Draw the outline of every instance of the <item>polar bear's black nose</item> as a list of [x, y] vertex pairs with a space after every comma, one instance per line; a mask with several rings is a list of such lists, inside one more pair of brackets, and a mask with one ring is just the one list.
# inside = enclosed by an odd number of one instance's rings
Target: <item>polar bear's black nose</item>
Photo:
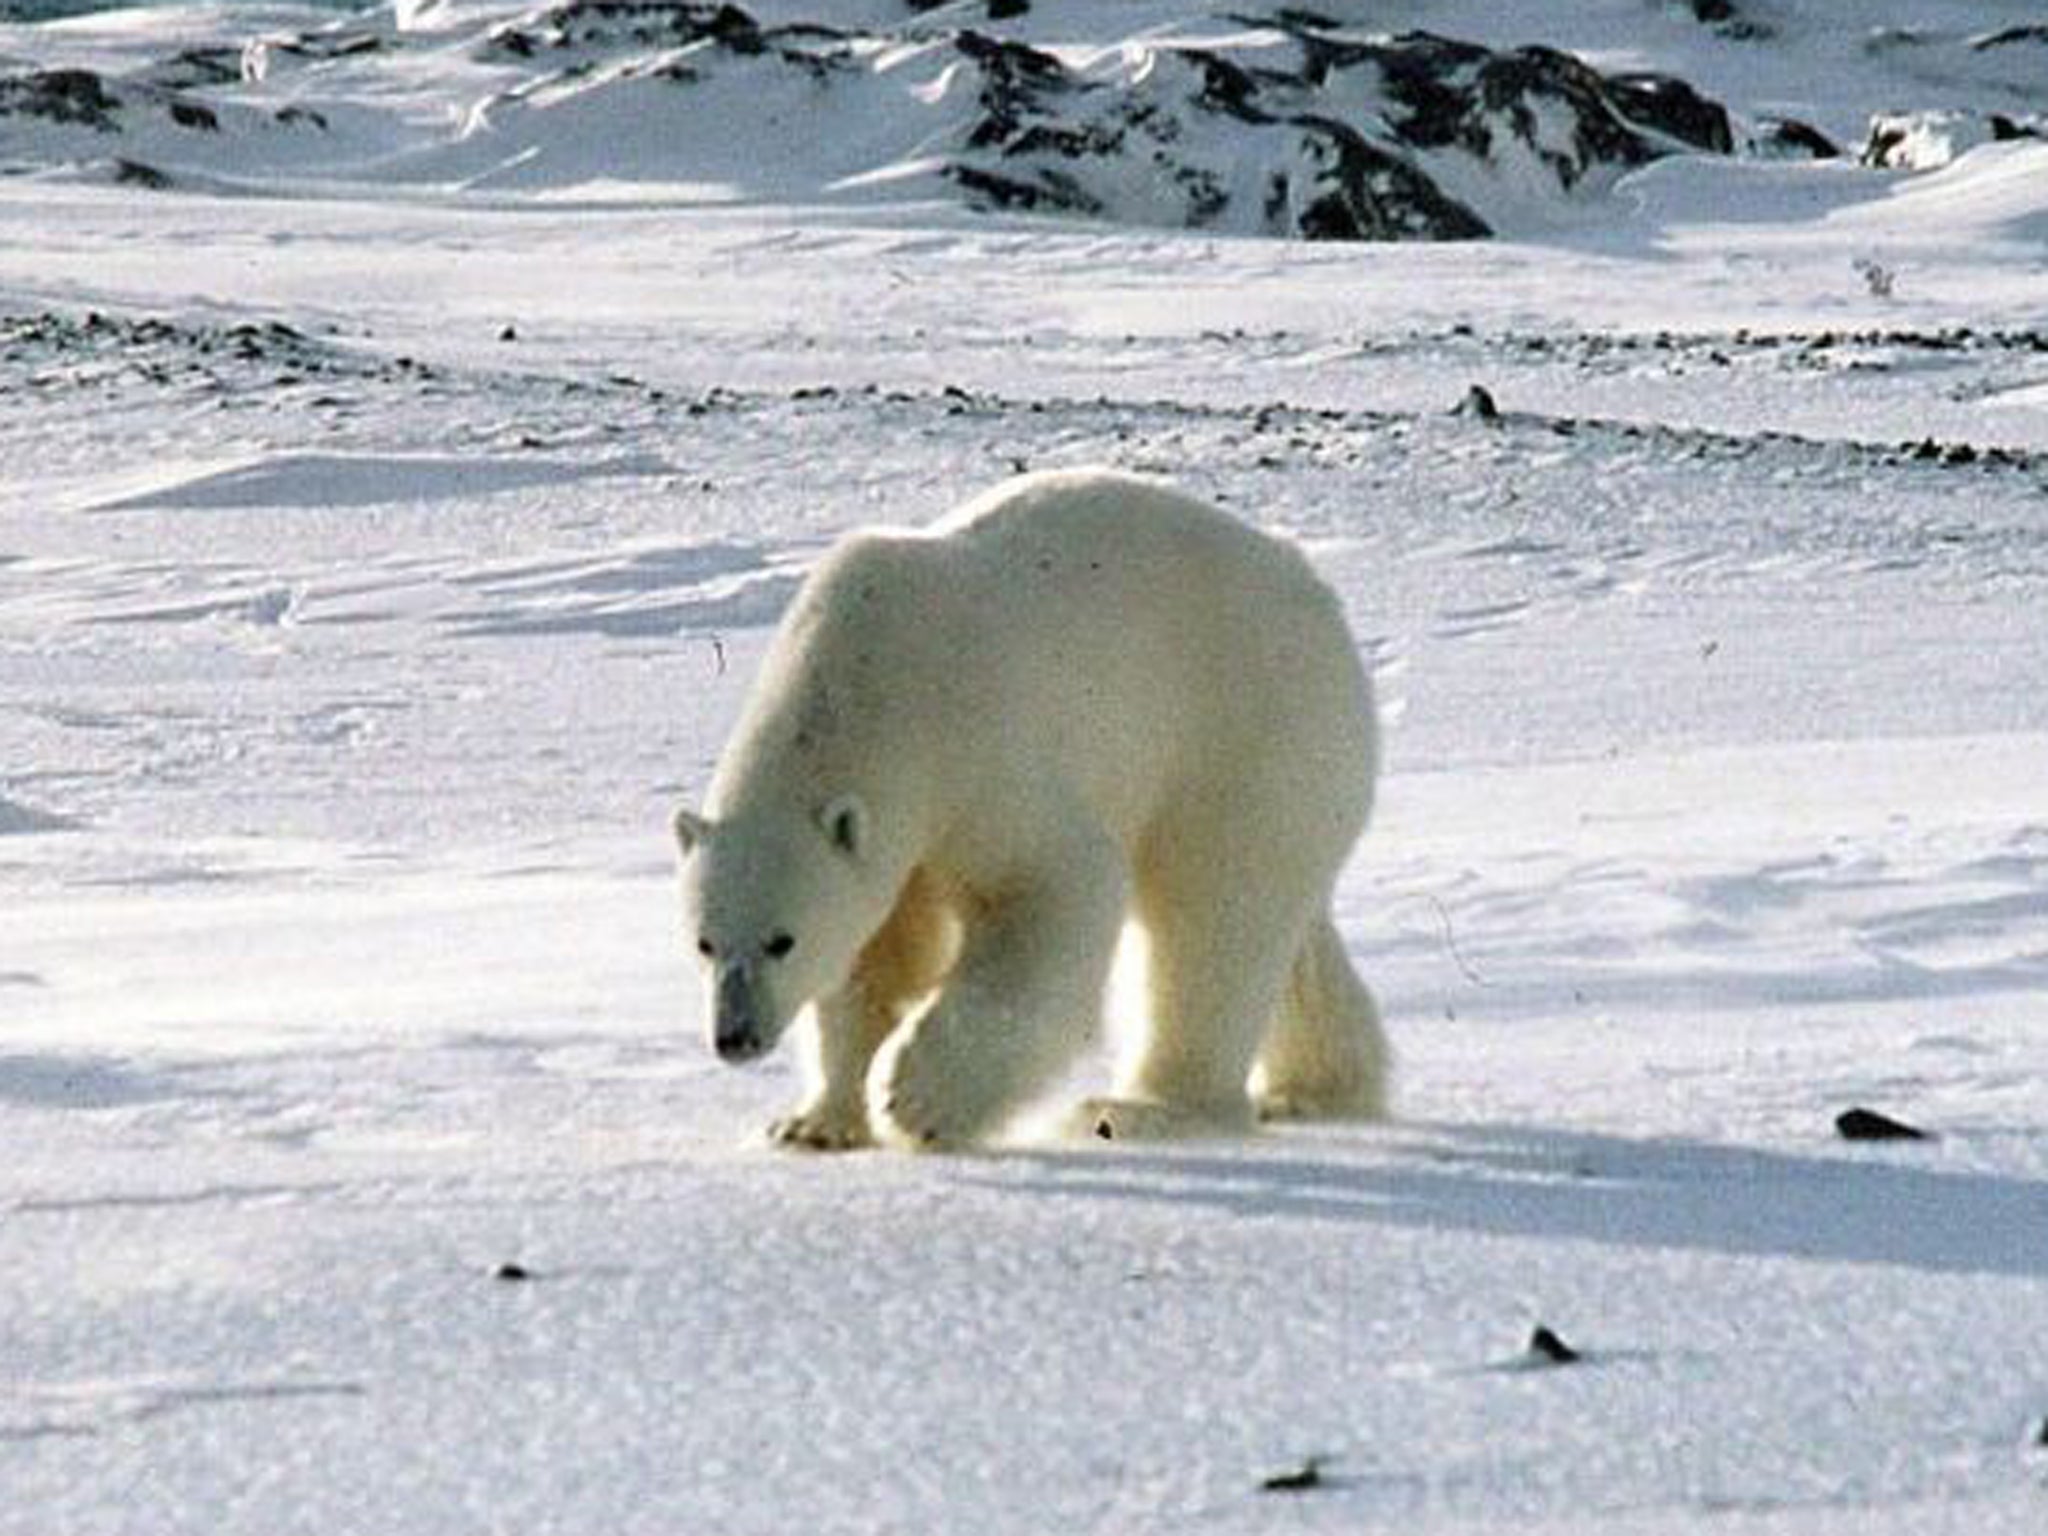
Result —
[[731, 1064], [739, 1064], [752, 1061], [762, 1054], [759, 1038], [750, 1034], [736, 1034], [728, 1036], [721, 1035], [715, 1043], [715, 1049], [721, 1060]]
[[765, 1048], [758, 1032], [749, 1022], [734, 1026], [722, 1020], [714, 1033], [714, 1048], [719, 1058], [728, 1063], [737, 1064], [751, 1061], [764, 1054]]
[[745, 969], [735, 966], [718, 975], [713, 1002], [713, 1046], [720, 1059], [735, 1064], [753, 1060], [765, 1054], [767, 1046], [760, 1026], [751, 977]]

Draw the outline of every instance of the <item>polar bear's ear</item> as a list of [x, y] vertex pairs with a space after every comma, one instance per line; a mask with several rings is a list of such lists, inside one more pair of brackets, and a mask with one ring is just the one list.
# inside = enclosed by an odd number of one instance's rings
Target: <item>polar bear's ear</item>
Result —
[[834, 798], [823, 807], [819, 814], [820, 825], [834, 846], [849, 856], [857, 857], [864, 851], [867, 834], [867, 811], [857, 795], [846, 794]]
[[677, 842], [683, 854], [687, 855], [695, 851], [709, 833], [710, 822], [686, 808], [679, 808], [674, 816], [672, 825]]

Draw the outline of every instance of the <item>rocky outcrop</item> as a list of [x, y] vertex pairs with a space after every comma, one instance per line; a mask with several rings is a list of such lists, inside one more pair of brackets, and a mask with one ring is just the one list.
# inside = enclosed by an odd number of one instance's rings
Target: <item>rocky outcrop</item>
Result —
[[1917, 112], [1879, 114], [1872, 118], [1859, 159], [1863, 165], [1876, 168], [1915, 171], [1938, 170], [1979, 145], [2010, 140], [2048, 137], [2048, 124], [2038, 118], [1962, 110], [1938, 110]]
[[1051, 46], [1028, 0], [934, 6], [906, 0], [899, 20], [842, 24], [832, 7], [750, 7], [718, 0], [550, 0], [522, 14], [419, 36], [372, 12], [312, 31], [187, 50], [119, 81], [73, 71], [0, 79], [0, 116], [29, 114], [68, 133], [79, 155], [127, 158], [181, 172], [247, 174], [227, 150], [202, 165], [183, 142], [107, 145], [151, 114], [186, 132], [219, 132], [225, 118], [326, 131], [330, 101], [311, 88], [323, 79], [376, 82], [382, 69], [419, 67], [406, 50], [432, 48], [488, 84], [456, 137], [384, 157], [375, 174], [510, 188], [570, 185], [589, 180], [683, 182], [750, 195], [877, 196], [949, 194], [982, 208], [1315, 240], [1461, 240], [1492, 233], [1504, 211], [1595, 200], [1620, 175], [1668, 153], [1730, 154], [1737, 139], [1725, 109], [1669, 74], [1604, 73], [1569, 53], [1547, 47], [1493, 48], [1424, 31], [1377, 36], [1303, 6], [1238, 1], [1112, 48]]

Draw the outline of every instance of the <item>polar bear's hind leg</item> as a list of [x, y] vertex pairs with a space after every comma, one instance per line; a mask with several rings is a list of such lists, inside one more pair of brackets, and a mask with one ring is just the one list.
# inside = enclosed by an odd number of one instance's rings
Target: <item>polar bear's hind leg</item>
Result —
[[1304, 898], [1283, 867], [1264, 859], [1257, 833], [1219, 824], [1195, 831], [1166, 825], [1139, 861], [1137, 917], [1147, 939], [1146, 1014], [1142, 1039], [1119, 1079], [1117, 1097], [1085, 1106], [1086, 1129], [1106, 1139], [1148, 1139], [1168, 1136], [1234, 1134], [1249, 1128], [1254, 1119], [1247, 1083], [1267, 1025], [1280, 1006], [1306, 912]]
[[1388, 1049], [1373, 995], [1356, 974], [1328, 915], [1314, 921], [1297, 957], [1253, 1074], [1252, 1089], [1261, 1119], [1380, 1119], [1387, 1114]]

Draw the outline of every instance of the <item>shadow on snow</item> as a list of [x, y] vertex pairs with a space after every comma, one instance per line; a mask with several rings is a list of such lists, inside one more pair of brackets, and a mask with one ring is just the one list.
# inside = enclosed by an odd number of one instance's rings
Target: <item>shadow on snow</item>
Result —
[[1683, 1140], [1645, 1139], [1507, 1126], [1424, 1126], [1431, 1142], [1317, 1157], [1281, 1140], [1239, 1155], [1192, 1151], [1121, 1150], [1099, 1156], [1021, 1154], [1034, 1171], [1021, 1186], [1062, 1196], [1193, 1206], [1244, 1217], [1309, 1219], [1758, 1257], [1890, 1266], [1945, 1273], [2048, 1277], [2048, 1181], [1905, 1165], [1892, 1152], [1809, 1156]]

